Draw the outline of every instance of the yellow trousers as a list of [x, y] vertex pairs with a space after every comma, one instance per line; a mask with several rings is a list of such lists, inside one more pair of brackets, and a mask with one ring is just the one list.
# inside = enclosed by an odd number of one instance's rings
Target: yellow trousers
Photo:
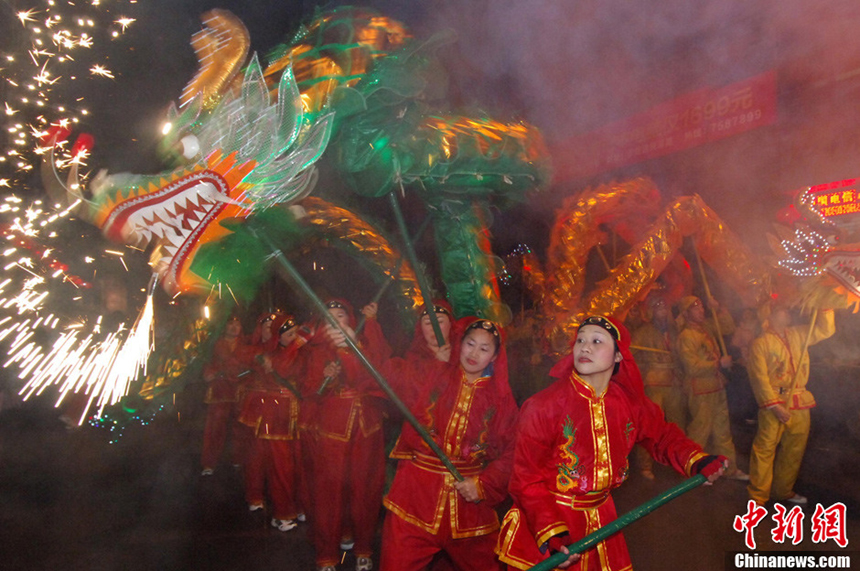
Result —
[[789, 422], [785, 424], [780, 422], [772, 411], [761, 408], [758, 413], [758, 428], [752, 446], [750, 462], [750, 482], [748, 486], [749, 497], [762, 504], [772, 497], [776, 500], [782, 500], [794, 495], [794, 485], [797, 479], [808, 438], [810, 427], [810, 409], [791, 410]]
[[707, 454], [724, 455], [729, 461], [729, 465], [726, 471], [727, 475], [732, 474], [737, 469], [736, 460], [736, 454], [730, 429], [730, 422], [727, 401], [727, 396], [724, 389], [716, 392], [698, 395], [689, 395], [688, 403], [691, 419], [687, 427], [687, 436], [701, 446]]

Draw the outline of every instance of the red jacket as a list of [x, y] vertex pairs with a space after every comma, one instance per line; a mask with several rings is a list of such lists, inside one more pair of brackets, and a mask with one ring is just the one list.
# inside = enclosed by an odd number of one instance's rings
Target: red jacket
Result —
[[498, 516], [493, 508], [507, 496], [507, 486], [513, 458], [513, 434], [517, 416], [517, 407], [509, 389], [501, 391], [493, 384], [499, 381], [490, 376], [468, 383], [459, 364], [453, 365], [433, 360], [396, 360], [386, 369], [396, 392], [459, 470], [466, 477], [476, 476], [484, 500], [476, 504], [465, 501], [452, 486], [455, 480], [411, 425], [406, 424], [390, 457], [400, 460], [394, 480], [384, 503], [393, 513], [430, 533], [438, 533], [443, 515], [448, 514], [453, 539], [490, 534], [499, 528]]

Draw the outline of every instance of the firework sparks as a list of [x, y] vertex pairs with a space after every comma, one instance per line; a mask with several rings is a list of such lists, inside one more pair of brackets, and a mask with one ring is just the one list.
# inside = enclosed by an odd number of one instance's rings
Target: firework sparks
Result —
[[[85, 90], [79, 78], [86, 76], [92, 81], [115, 79], [116, 73], [103, 63], [110, 54], [107, 49], [137, 21], [134, 17], [117, 16], [98, 3], [51, 2], [43, 8], [20, 9], [16, 15], [27, 37], [18, 44], [27, 46], [20, 53], [3, 53], [3, 78], [6, 82], [3, 105], [7, 122], [3, 127], [10, 133], [9, 143], [0, 150], [0, 186], [26, 189], [30, 172], [37, 168], [45, 153], [43, 138], [52, 127], [66, 127], [77, 125], [86, 114]], [[60, 147], [56, 156], [58, 169], [69, 168], [73, 159], [68, 148]], [[77, 156], [78, 163], [83, 163], [87, 156]], [[129, 6], [135, 2], [125, 1]]]
[[57, 403], [58, 407], [68, 394], [84, 392], [89, 395], [89, 400], [79, 420], [79, 425], [83, 423], [91, 407], [96, 406], [100, 415], [106, 406], [116, 404], [127, 395], [132, 381], [136, 380], [141, 372], [145, 375], [147, 360], [153, 348], [153, 295], [155, 287], [154, 275], [149, 287], [146, 303], [132, 328], [126, 333], [124, 324], [100, 341], [98, 337], [100, 321], [96, 323], [92, 333], [82, 338], [80, 328], [71, 328], [62, 334], [47, 353], [32, 343], [24, 344], [32, 334], [32, 328], [21, 328], [12, 345], [13, 352], [5, 367], [17, 362], [21, 364], [20, 378], [28, 380], [19, 392], [25, 400], [44, 391], [47, 386], [58, 385], [60, 395]]

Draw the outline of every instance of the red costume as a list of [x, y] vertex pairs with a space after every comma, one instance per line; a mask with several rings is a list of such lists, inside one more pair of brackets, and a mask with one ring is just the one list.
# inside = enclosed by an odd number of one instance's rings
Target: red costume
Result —
[[[215, 344], [211, 360], [203, 369], [203, 377], [208, 380], [208, 387], [204, 402], [208, 405], [206, 422], [204, 430], [201, 462], [205, 472], [214, 470], [222, 453], [229, 432], [234, 423], [242, 378], [251, 369], [253, 352], [240, 336], [234, 337], [222, 337]], [[235, 463], [240, 463], [241, 453], [240, 447], [234, 444], [233, 456]]]
[[396, 475], [384, 503], [388, 511], [384, 525], [381, 569], [388, 571], [423, 569], [438, 551], [446, 551], [459, 569], [487, 570], [498, 565], [493, 552], [499, 524], [494, 507], [506, 497], [512, 459], [512, 437], [517, 415], [517, 407], [508, 385], [506, 357], [503, 344], [493, 365], [494, 371], [471, 382], [467, 380], [459, 361], [459, 346], [467, 326], [477, 318], [467, 318], [458, 322], [452, 341], [454, 352], [450, 364], [428, 359], [391, 360], [388, 378], [395, 384], [397, 393], [466, 479], [473, 476], [482, 499], [479, 503], [468, 502], [452, 487], [455, 480], [411, 425], [405, 424], [391, 457], [399, 460]]
[[[312, 504], [311, 523], [318, 567], [335, 566], [340, 562], [340, 542], [345, 524], [354, 535], [354, 553], [357, 558], [370, 558], [382, 499], [385, 465], [382, 426], [381, 393], [372, 377], [350, 349], [335, 347], [327, 337], [323, 321], [318, 324], [312, 337], [303, 351], [304, 370], [303, 377], [305, 402], [314, 401], [312, 416], [301, 415], [307, 420], [306, 444], [313, 481], [309, 483]], [[369, 358], [376, 362], [384, 358], [387, 347], [376, 319], [367, 319], [360, 342], [362, 349]], [[325, 378], [324, 370], [330, 362], [339, 362], [341, 369], [337, 377], [327, 382], [321, 397], [317, 394]], [[349, 326], [355, 328], [355, 322], [351, 309], [345, 300], [332, 300], [327, 306], [345, 309], [349, 316]]]
[[[296, 358], [300, 343], [294, 342], [285, 347], [279, 344], [258, 356], [266, 355], [271, 364], [271, 372], [260, 364], [255, 367], [255, 381], [246, 394], [238, 421], [253, 431], [252, 451], [246, 466], [246, 500], [250, 506], [262, 506], [265, 502], [265, 488], [267, 482], [273, 507], [272, 515], [274, 519], [286, 521], [295, 520], [298, 514], [297, 501], [299, 494], [300, 454], [298, 438], [299, 398], [295, 393], [297, 371]], [[273, 340], [278, 341], [282, 326], [295, 325], [290, 316], [278, 315], [272, 322]]]
[[[613, 321], [620, 333], [618, 345], [623, 357], [619, 372], [614, 374], [605, 392], [600, 396], [575, 373], [572, 356], [566, 357], [551, 372], [560, 379], [524, 403], [517, 429], [514, 464], [509, 488], [515, 505], [505, 517], [498, 547], [499, 558], [513, 568], [528, 569], [549, 556], [547, 542], [555, 536], [569, 534], [571, 544], [615, 519], [616, 511], [610, 492], [628, 477], [628, 456], [635, 443], [641, 444], [658, 462], [669, 465], [688, 477], [695, 462], [705, 457], [699, 446], [687, 438], [675, 425], [666, 422], [659, 407], [644, 396], [641, 378], [629, 350], [629, 334], [624, 326]], [[569, 568], [577, 570], [628, 570], [632, 566], [623, 536], [618, 533], [583, 553], [581, 560]]]

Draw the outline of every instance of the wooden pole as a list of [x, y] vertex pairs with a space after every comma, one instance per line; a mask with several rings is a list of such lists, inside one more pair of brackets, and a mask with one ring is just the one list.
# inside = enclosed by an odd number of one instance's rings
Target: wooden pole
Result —
[[[718, 341], [723, 356], [727, 356], [728, 354], [727, 348], [722, 333], [717, 313], [715, 309], [709, 305], [709, 307], [714, 323]], [[695, 243], [693, 240], [693, 246], [704, 290], [708, 301], [713, 298], [711, 294], [709, 286], [704, 269], [702, 261]]]

